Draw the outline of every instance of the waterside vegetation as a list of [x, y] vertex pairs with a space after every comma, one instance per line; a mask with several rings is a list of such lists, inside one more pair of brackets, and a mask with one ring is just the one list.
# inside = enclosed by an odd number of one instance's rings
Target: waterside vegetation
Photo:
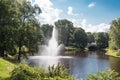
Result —
[[[48, 66], [48, 71], [44, 70], [43, 68], [33, 67], [30, 66], [26, 64], [19, 64], [19, 65], [11, 63], [12, 62], [7, 61], [4, 59], [0, 58], [0, 62], [1, 66], [0, 64], [0, 69], [2, 69], [0, 73], [1, 73], [0, 78], [2, 80], [76, 80], [76, 78], [72, 76], [69, 76], [69, 70], [64, 67], [64, 65], [59, 64], [55, 67], [54, 65], [49, 67]], [[99, 73], [94, 74], [90, 74], [84, 79], [81, 78], [80, 80], [102, 80], [106, 79], [111, 80], [119, 80], [120, 78], [118, 75], [118, 73], [114, 71], [112, 71], [108, 69], [109, 70], [101, 71], [97, 72]], [[2, 60], [3, 63], [1, 63]], [[8, 68], [9, 66], [9, 70]], [[5, 64], [6, 63], [8, 64]]]

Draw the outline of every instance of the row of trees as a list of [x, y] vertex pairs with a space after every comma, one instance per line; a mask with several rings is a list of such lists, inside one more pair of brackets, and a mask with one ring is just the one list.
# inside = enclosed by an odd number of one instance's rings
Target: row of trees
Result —
[[[62, 43], [66, 46], [73, 46], [79, 48], [80, 50], [84, 50], [84, 49], [88, 44], [95, 43], [97, 44], [98, 48], [104, 48], [108, 47], [108, 44], [109, 36], [107, 32], [99, 32], [95, 33], [87, 32], [86, 34], [85, 30], [79, 27], [74, 27], [72, 22], [66, 19], [61, 19], [63, 20], [59, 20], [55, 22], [55, 25], [58, 31], [58, 39], [59, 43]], [[41, 25], [41, 28], [43, 32], [45, 43], [51, 36], [51, 34], [49, 34], [53, 32], [52, 31], [53, 25], [46, 24], [42, 24], [44, 25]]]

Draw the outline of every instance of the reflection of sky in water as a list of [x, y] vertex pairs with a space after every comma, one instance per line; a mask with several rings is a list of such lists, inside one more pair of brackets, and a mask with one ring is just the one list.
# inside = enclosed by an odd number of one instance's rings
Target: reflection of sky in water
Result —
[[[88, 53], [86, 56], [74, 57], [56, 56], [58, 57], [45, 56], [41, 56], [43, 57], [37, 56], [40, 58], [37, 58], [38, 57], [32, 59], [31, 57], [31, 59], [35, 61], [32, 63], [37, 62], [35, 63], [40, 66], [41, 65], [45, 67], [43, 68], [48, 68], [46, 67], [50, 65], [57, 64], [59, 62], [63, 63], [63, 65], [64, 63], [66, 67], [70, 69], [70, 75], [73, 75], [77, 77], [78, 78], [82, 78], [86, 77], [89, 73], [95, 73], [100, 70], [104, 70], [109, 67], [109, 65], [108, 58], [104, 55], [102, 54], [104, 53], [97, 55], [99, 54], [93, 53]], [[36, 58], [36, 61], [35, 60]]]
[[100, 57], [98, 58], [99, 55], [92, 54], [88, 54], [88, 56], [86, 57], [74, 57], [73, 59], [69, 61], [70, 64], [69, 65], [71, 69], [71, 75], [75, 75], [77, 78], [81, 78], [82, 76], [82, 78], [86, 77], [89, 73], [95, 73], [100, 70], [104, 70], [108, 68], [109, 68], [109, 64], [108, 59], [104, 58], [104, 57], [103, 55], [101, 59]]

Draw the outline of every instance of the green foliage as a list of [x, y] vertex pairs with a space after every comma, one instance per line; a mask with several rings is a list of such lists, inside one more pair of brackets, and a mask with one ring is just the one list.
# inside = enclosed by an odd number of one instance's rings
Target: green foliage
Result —
[[0, 55], [3, 56], [4, 56], [6, 52], [6, 54], [14, 55], [18, 53], [18, 59], [20, 60], [22, 54], [26, 55], [26, 51], [22, 48], [25, 47], [27, 49], [27, 53], [35, 53], [38, 49], [38, 45], [42, 42], [43, 38], [43, 34], [41, 30], [39, 25], [40, 25], [38, 21], [36, 20], [35, 15], [41, 13], [41, 10], [37, 5], [33, 6], [32, 7], [31, 3], [26, 0], [20, 0], [22, 1], [16, 0], [12, 0], [14, 1], [8, 0], [0, 0], [0, 16], [0, 39]]
[[120, 49], [118, 50], [116, 55], [119, 56], [120, 56]]
[[41, 24], [41, 29], [43, 32], [45, 38], [45, 42], [46, 41], [51, 38], [52, 34], [53, 26], [54, 25], [44, 24], [42, 26]]
[[70, 80], [76, 80], [72, 77], [69, 77], [68, 72], [68, 71], [64, 66], [57, 64], [59, 65], [55, 66], [54, 65], [48, 68], [48, 71], [45, 71], [44, 69], [36, 67], [31, 67], [25, 64], [21, 64], [15, 68], [12, 72], [11, 77], [7, 80], [67, 80], [65, 79]]
[[109, 46], [110, 48], [115, 50], [120, 49], [120, 18], [117, 19], [112, 21], [109, 32], [110, 39], [109, 43], [110, 45]]
[[109, 39], [108, 33], [104, 32], [97, 32], [99, 33], [94, 33], [95, 41], [99, 49], [100, 48], [104, 48], [108, 47], [108, 43]]
[[40, 68], [33, 67], [29, 67], [29, 66], [25, 64], [21, 64], [15, 68], [12, 72], [12, 74], [9, 80], [42, 80], [42, 77], [43, 79], [46, 75], [45, 70]]
[[114, 71], [108, 70], [105, 71], [100, 71], [95, 74], [90, 74], [84, 79], [87, 80], [120, 80], [120, 77], [117, 75], [119, 74]]
[[95, 42], [94, 37], [94, 35], [90, 32], [85, 33], [87, 34], [87, 41], [88, 43], [92, 43]]
[[24, 46], [28, 48], [28, 52], [31, 52], [32, 54], [38, 51], [38, 45], [40, 45], [40, 41], [42, 41], [39, 39], [42, 39], [42, 35], [38, 35], [38, 33], [41, 33], [39, 24], [40, 25], [38, 21], [35, 19], [35, 15], [41, 13], [41, 9], [37, 6], [36, 5], [34, 6], [31, 5], [31, 3], [25, 0], [22, 0], [20, 3], [19, 12], [18, 23], [19, 21], [18, 28], [18, 34], [16, 44], [18, 48], [18, 60], [21, 61], [21, 54], [24, 54], [25, 56], [25, 51], [22, 51], [22, 47]]
[[64, 65], [62, 65], [58, 64], [57, 66], [53, 65], [54, 66], [50, 66], [48, 67], [48, 71], [49, 77], [58, 77], [65, 78], [69, 76], [69, 72], [68, 69], [66, 69]]
[[5, 51], [6, 51], [13, 54], [16, 53], [15, 44], [14, 46], [15, 42], [15, 38], [16, 38], [14, 34], [16, 33], [16, 26], [17, 26], [16, 22], [17, 24], [16, 17], [18, 11], [16, 7], [18, 7], [18, 3], [17, 0], [12, 1], [8, 0], [0, 0], [0, 50], [1, 56], [4, 56]]
[[61, 19], [63, 20], [59, 20], [55, 22], [55, 26], [57, 27], [58, 31], [59, 35], [58, 33], [59, 42], [60, 42], [66, 45], [67, 46], [71, 44], [72, 42], [72, 34], [74, 30], [73, 25], [74, 24], [70, 21], [66, 19]]
[[74, 78], [70, 78], [72, 77], [68, 78], [64, 78], [57, 77], [53, 78], [45, 78], [41, 80], [77, 80]]
[[87, 36], [85, 32], [82, 28], [76, 28], [73, 34], [75, 43], [77, 47], [83, 50], [86, 46], [87, 44]]
[[119, 51], [115, 50], [107, 49], [106, 48], [107, 52], [106, 54], [110, 56], [120, 57], [119, 55]]

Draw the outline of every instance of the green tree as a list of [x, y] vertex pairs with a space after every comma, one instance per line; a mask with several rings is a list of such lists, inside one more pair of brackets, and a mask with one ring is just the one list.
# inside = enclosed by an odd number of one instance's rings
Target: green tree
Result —
[[27, 51], [33, 53], [35, 53], [37, 50], [38, 46], [42, 40], [43, 38], [43, 34], [41, 30], [39, 25], [40, 25], [36, 19], [35, 20], [35, 15], [41, 13], [41, 9], [37, 6], [38, 5], [32, 6], [30, 2], [28, 2], [25, 0], [18, 1], [18, 0], [11, 1], [9, 0], [0, 0], [0, 12], [1, 10], [0, 15], [1, 15], [0, 18], [0, 39], [1, 37], [0, 42], [0, 53], [3, 57], [4, 55], [4, 53], [8, 53], [12, 55], [16, 54], [17, 52], [18, 54], [18, 59], [20, 62], [21, 54], [24, 54], [26, 50]]
[[85, 33], [87, 34], [87, 37], [88, 43], [92, 43], [96, 40], [94, 40], [94, 35], [90, 32]]
[[73, 25], [74, 24], [70, 21], [66, 19], [61, 19], [63, 20], [59, 20], [55, 22], [55, 26], [57, 27], [59, 33], [58, 36], [60, 37], [58, 37], [60, 41], [61, 42], [68, 46], [69, 45], [72, 38], [71, 39], [73, 31], [74, 30]]
[[42, 24], [44, 25], [41, 25], [41, 29], [43, 32], [45, 38], [45, 42], [49, 41], [47, 40], [50, 39], [52, 35], [53, 25], [46, 24]]
[[14, 46], [15, 42], [15, 38], [14, 33], [15, 35], [17, 31], [16, 30], [17, 24], [16, 17], [18, 10], [16, 7], [20, 7], [18, 6], [19, 2], [18, 4], [17, 0], [12, 1], [8, 0], [0, 0], [0, 52], [1, 56], [5, 56], [3, 55], [8, 52], [13, 54], [16, 53], [15, 44]]
[[112, 21], [109, 32], [110, 40], [109, 42], [111, 50], [112, 49], [116, 49], [114, 50], [120, 49], [120, 18], [117, 19]]
[[76, 46], [80, 48], [82, 50], [86, 47], [87, 43], [87, 36], [85, 32], [82, 28], [75, 28], [75, 30], [73, 34], [74, 35], [74, 39]]
[[[44, 38], [44, 36], [42, 30], [41, 30], [39, 25], [41, 24], [35, 22], [38, 22], [35, 20], [29, 20], [29, 22], [28, 20], [26, 24], [25, 22], [25, 24], [22, 36], [22, 48], [22, 52], [26, 52], [24, 51], [23, 50], [24, 48], [23, 47], [24, 45], [27, 49], [27, 51], [33, 55], [34, 55], [34, 53], [38, 51], [38, 45], [39, 45], [43, 42]], [[17, 38], [19, 39], [19, 37]], [[19, 40], [17, 41], [19, 42]]]
[[[41, 10], [37, 5], [33, 6], [32, 7], [31, 3], [26, 1], [27, 0], [22, 0], [21, 2], [20, 0], [20, 5], [18, 19], [19, 24], [18, 25], [18, 39], [17, 37], [18, 41], [17, 39], [18, 53], [18, 58], [19, 62], [22, 54], [24, 55], [24, 51], [25, 51], [23, 47], [25, 46], [25, 47], [29, 45], [29, 47], [27, 47], [29, 51], [36, 52], [37, 50], [37, 48], [39, 44], [38, 45], [37, 32], [38, 34], [37, 30], [38, 31], [37, 29], [39, 29], [38, 26], [39, 25], [36, 19], [35, 20], [35, 15], [41, 13]], [[30, 47], [31, 45], [32, 47], [32, 48]]]
[[109, 39], [108, 33], [104, 32], [97, 32], [99, 33], [95, 33], [95, 41], [99, 49], [100, 48], [104, 48], [108, 47], [108, 43]]

